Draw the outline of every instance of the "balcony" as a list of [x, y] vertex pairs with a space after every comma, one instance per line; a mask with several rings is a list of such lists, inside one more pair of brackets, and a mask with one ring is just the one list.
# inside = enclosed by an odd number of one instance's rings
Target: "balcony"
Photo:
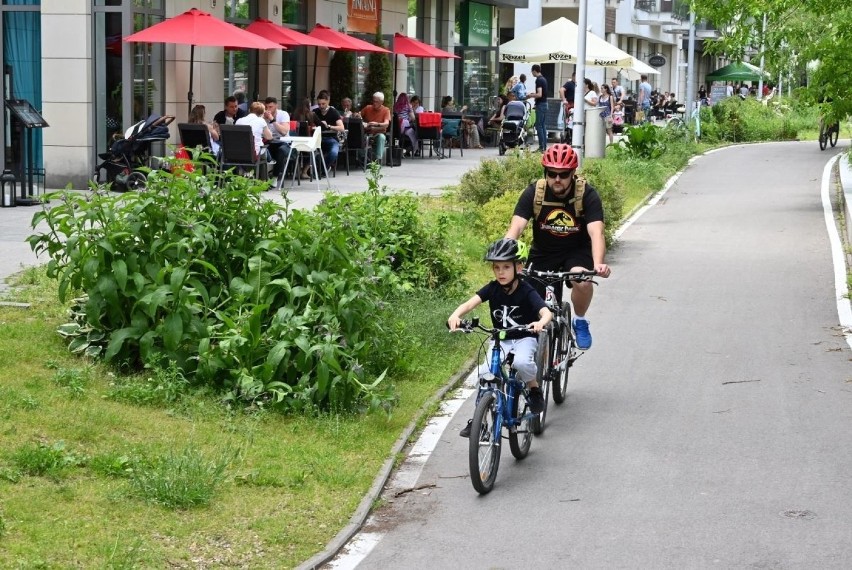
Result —
[[647, 25], [679, 25], [689, 20], [689, 2], [682, 0], [635, 0], [632, 20], [634, 23]]
[[[702, 20], [695, 23], [695, 36], [697, 40], [710, 39], [715, 39], [719, 38], [721, 34], [708, 21]], [[663, 28], [663, 33], [678, 34], [683, 34], [685, 38], [689, 33], [689, 27], [688, 14], [687, 19], [683, 22], [677, 25], [667, 26]]]

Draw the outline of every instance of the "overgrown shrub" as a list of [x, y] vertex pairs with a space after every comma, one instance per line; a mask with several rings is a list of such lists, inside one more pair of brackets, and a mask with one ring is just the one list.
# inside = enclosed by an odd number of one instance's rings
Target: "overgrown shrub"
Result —
[[178, 175], [152, 171], [146, 191], [115, 196], [98, 189], [87, 195], [68, 192], [51, 196], [59, 204], [33, 217], [33, 228], [43, 222], [49, 229], [28, 238], [34, 251], [48, 253], [48, 274], [58, 280], [60, 299], [82, 290], [83, 295], [73, 309], [73, 322], [60, 328], [76, 351], [136, 370], [144, 365], [163, 370], [172, 363], [188, 381], [224, 390], [230, 400], [268, 403], [287, 410], [322, 408], [349, 410], [390, 405], [393, 391], [381, 381], [395, 353], [385, 347], [399, 341], [377, 316], [392, 296], [421, 287], [438, 288], [456, 281], [461, 272], [442, 236], [442, 226], [424, 221], [412, 196], [391, 196], [379, 191], [376, 179], [367, 193], [351, 198], [331, 197], [314, 212], [290, 211], [260, 197], [261, 187], [240, 176], [196, 172]]
[[635, 126], [629, 125], [624, 128], [624, 137], [617, 143], [610, 145], [610, 152], [619, 155], [626, 155], [633, 158], [650, 159], [655, 159], [660, 157], [665, 153], [666, 149], [664, 130], [651, 123], [643, 123]]
[[518, 192], [542, 176], [541, 155], [532, 153], [520, 152], [511, 152], [503, 159], [489, 159], [481, 161], [479, 167], [464, 173], [455, 195], [463, 202], [470, 202], [481, 205], [496, 197], [501, 196], [507, 192]]
[[754, 98], [743, 99], [735, 96], [720, 101], [709, 108], [701, 108], [701, 119], [702, 140], [710, 142], [741, 142], [775, 140], [794, 140], [802, 128], [808, 128], [810, 119], [804, 117], [811, 112], [804, 109], [797, 111], [785, 104], [771, 99], [766, 106]]

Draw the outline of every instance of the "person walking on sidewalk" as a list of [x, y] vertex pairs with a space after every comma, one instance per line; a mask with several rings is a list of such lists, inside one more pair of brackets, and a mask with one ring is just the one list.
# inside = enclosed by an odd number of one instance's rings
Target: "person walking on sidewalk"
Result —
[[[607, 278], [611, 271], [605, 260], [604, 212], [601, 198], [595, 189], [583, 179], [575, 176], [579, 158], [570, 145], [560, 143], [549, 147], [542, 157], [545, 178], [531, 184], [521, 194], [505, 237], [511, 239], [518, 239], [529, 221], [533, 220], [533, 241], [529, 259], [530, 268], [546, 271], [596, 271], [599, 276]], [[573, 324], [578, 349], [587, 350], [592, 346], [592, 339], [586, 314], [590, 307], [593, 294], [593, 284], [589, 282], [573, 283], [571, 296], [575, 317]], [[544, 284], [534, 283], [536, 289], [543, 298], [546, 290]], [[557, 302], [561, 304], [562, 290], [555, 291]]]

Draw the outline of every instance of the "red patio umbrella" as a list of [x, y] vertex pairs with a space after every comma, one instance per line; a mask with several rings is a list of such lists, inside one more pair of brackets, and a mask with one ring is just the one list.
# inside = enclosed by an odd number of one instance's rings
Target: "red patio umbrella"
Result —
[[395, 101], [397, 96], [396, 83], [398, 55], [403, 55], [407, 57], [436, 58], [448, 59], [453, 58], [458, 58], [460, 57], [452, 53], [401, 34], [395, 32], [393, 42], [394, 66], [394, 87], [393, 96]]
[[200, 46], [265, 49], [281, 49], [281, 45], [214, 17], [210, 14], [194, 8], [188, 11], [124, 38], [124, 42], [171, 43], [191, 46], [188, 104], [191, 112], [193, 97], [192, 86], [193, 82], [194, 48]]
[[[307, 34], [311, 37], [325, 41], [331, 45], [330, 49], [346, 51], [359, 51], [379, 53], [392, 53], [383, 48], [360, 39], [353, 37], [320, 24], [316, 24], [315, 28]], [[315, 48], [315, 57], [314, 74], [311, 95], [311, 99], [313, 102], [315, 94], [316, 72], [317, 68], [316, 63], [316, 55], [318, 50]]]
[[275, 23], [267, 19], [258, 18], [246, 27], [245, 30], [286, 46], [315, 46], [335, 49], [334, 45], [321, 39], [300, 32]]

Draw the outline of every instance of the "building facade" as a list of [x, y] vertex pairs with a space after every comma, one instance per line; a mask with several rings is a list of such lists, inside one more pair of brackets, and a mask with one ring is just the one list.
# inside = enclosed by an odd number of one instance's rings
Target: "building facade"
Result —
[[[195, 7], [240, 26], [262, 17], [306, 33], [319, 23], [373, 42], [378, 29], [389, 48], [394, 33], [402, 33], [459, 55], [458, 59], [420, 59], [397, 56], [395, 84], [399, 91], [419, 94], [426, 109], [437, 109], [443, 95], [452, 95], [459, 105], [487, 112], [505, 79], [518, 71], [513, 65], [499, 63], [499, 44], [561, 16], [577, 21], [579, 0], [231, 0], [2, 0], [0, 7], [1, 54], [4, 65], [4, 98], [26, 99], [43, 115], [50, 127], [26, 130], [6, 112], [2, 126], [4, 165], [18, 173], [30, 163], [46, 176], [46, 186], [84, 188], [93, 177], [99, 154], [106, 151], [114, 137], [151, 113], [174, 115], [171, 143], [177, 141], [176, 123], [187, 120], [190, 45], [127, 43], [122, 38]], [[195, 47], [192, 76], [192, 103], [206, 105], [209, 117], [223, 107], [224, 96], [240, 91], [249, 99], [275, 96], [286, 109], [311, 92], [327, 88], [331, 50], [302, 47], [279, 50], [229, 50], [222, 47]], [[666, 60], [653, 80], [655, 88], [685, 93], [684, 25], [673, 0], [588, 0], [591, 30], [643, 61], [661, 53]], [[547, 66], [545, 72], [555, 93], [573, 69]], [[360, 97], [368, 58], [356, 57], [357, 85], [353, 97]], [[25, 162], [21, 150], [27, 143], [34, 148]], [[716, 68], [707, 60], [705, 70]]]

